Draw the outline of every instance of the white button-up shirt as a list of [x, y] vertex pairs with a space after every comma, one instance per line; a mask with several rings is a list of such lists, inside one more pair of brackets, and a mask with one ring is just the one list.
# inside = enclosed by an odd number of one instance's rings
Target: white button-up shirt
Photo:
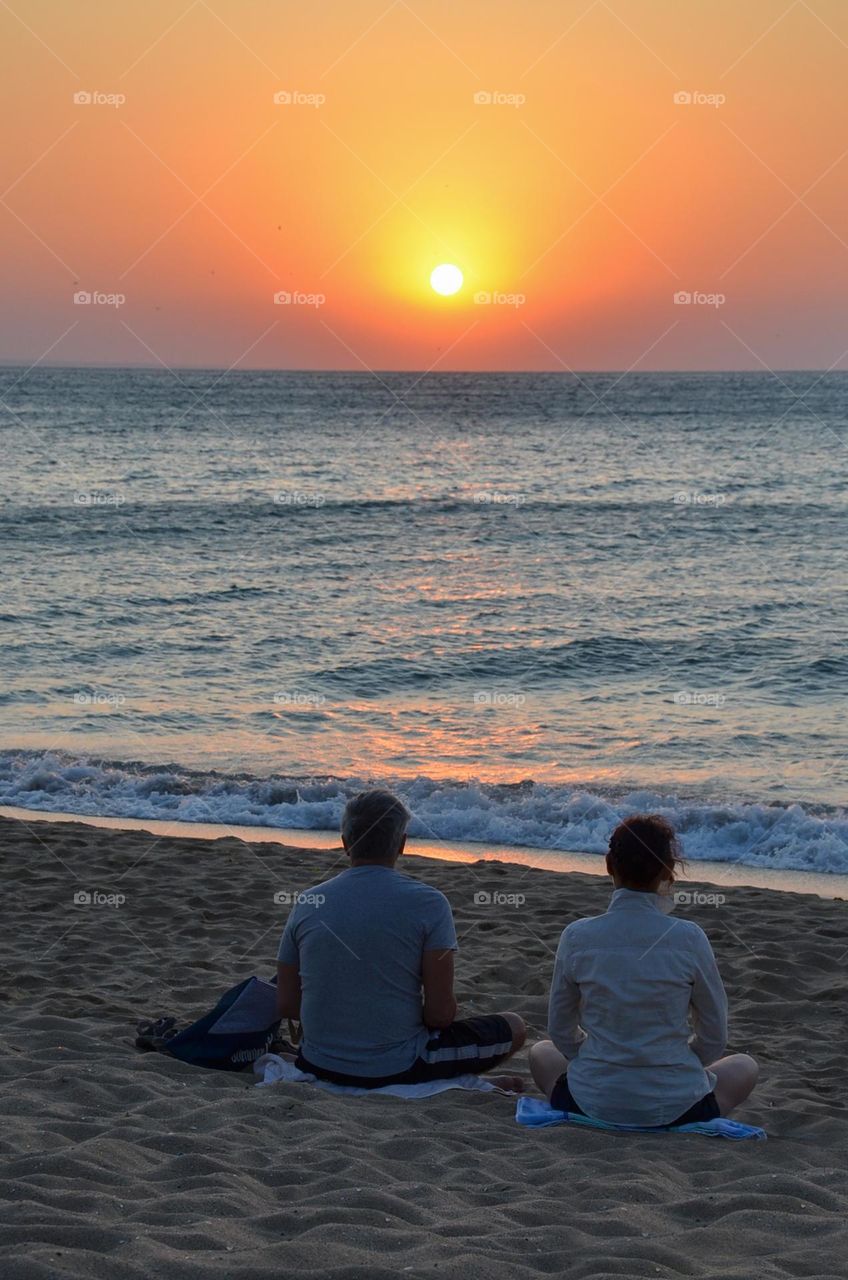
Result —
[[716, 1077], [704, 1068], [724, 1054], [727, 1037], [727, 1000], [709, 940], [697, 923], [668, 915], [667, 901], [651, 893], [617, 889], [604, 916], [576, 920], [563, 931], [557, 953], [549, 1003], [549, 1033], [556, 1047], [569, 1059], [568, 1082], [573, 1098], [588, 1116], [616, 1124], [668, 1125], [713, 1088]]

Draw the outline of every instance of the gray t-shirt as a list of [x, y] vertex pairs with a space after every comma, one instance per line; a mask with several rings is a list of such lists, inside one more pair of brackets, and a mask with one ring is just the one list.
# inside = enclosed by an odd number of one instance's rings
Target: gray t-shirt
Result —
[[411, 1067], [430, 1035], [422, 1020], [422, 956], [426, 950], [457, 950], [457, 941], [451, 909], [446, 897], [436, 889], [389, 867], [370, 865], [349, 868], [332, 879], [303, 892], [290, 913], [278, 951], [279, 962], [298, 965], [302, 988], [303, 1057], [313, 1065], [345, 1074], [374, 1077], [399, 1073]]

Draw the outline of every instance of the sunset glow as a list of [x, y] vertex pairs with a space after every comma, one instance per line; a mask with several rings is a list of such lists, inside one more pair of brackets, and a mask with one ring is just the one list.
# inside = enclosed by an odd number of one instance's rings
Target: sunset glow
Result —
[[[842, 233], [848, 160], [844, 153], [848, 13], [839, 0], [775, 10], [771, 0], [695, 8], [654, 0], [568, 12], [553, 0], [507, 10], [497, 22], [483, 0], [383, 6], [368, 0], [326, 0], [321, 16], [228, 0], [176, 10], [168, 0], [117, 10], [96, 31], [59, 0], [36, 0], [23, 23], [8, 6], [0, 14], [8, 70], [0, 90], [7, 118], [15, 120], [3, 162], [6, 318], [1, 336], [10, 360], [213, 366], [323, 368], [557, 369], [828, 367], [842, 357], [848, 254]], [[439, 264], [460, 264], [464, 285], [442, 306], [429, 278]], [[74, 304], [79, 291], [124, 300], [117, 304]], [[684, 294], [724, 299], [718, 304], [680, 306], [674, 298]], [[274, 306], [281, 290], [312, 302]]]

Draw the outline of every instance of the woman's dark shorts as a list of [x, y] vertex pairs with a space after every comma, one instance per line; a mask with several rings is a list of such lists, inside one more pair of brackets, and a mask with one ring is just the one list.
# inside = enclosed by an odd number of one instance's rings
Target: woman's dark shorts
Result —
[[[713, 1091], [711, 1091], [697, 1101], [681, 1115], [668, 1123], [674, 1126], [702, 1122], [714, 1119], [720, 1116], [720, 1109]], [[566, 1073], [562, 1073], [554, 1086], [550, 1101], [552, 1107], [557, 1110], [578, 1115], [586, 1114], [573, 1097], [568, 1086]], [[669, 1126], [645, 1126], [655, 1128], [664, 1128]]]

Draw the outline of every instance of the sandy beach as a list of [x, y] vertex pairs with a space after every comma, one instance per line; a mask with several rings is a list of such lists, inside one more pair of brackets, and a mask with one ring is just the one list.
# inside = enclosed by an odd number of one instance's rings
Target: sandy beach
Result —
[[[205, 1072], [133, 1047], [136, 1019], [170, 1012], [189, 1021], [241, 976], [270, 973], [287, 908], [273, 899], [325, 878], [341, 865], [337, 854], [235, 840], [176, 839], [69, 824], [2, 821], [6, 920], [2, 936], [3, 1148], [0, 1268], [4, 1277], [258, 1277], [305, 1274], [351, 1280], [382, 1280], [399, 1275], [469, 1280], [493, 1277], [787, 1277], [845, 1278], [848, 1244], [845, 967], [848, 951], [845, 903], [754, 888], [715, 889], [686, 882], [704, 898], [679, 908], [707, 929], [731, 1000], [731, 1048], [755, 1053], [763, 1066], [760, 1087], [740, 1118], [767, 1128], [769, 1142], [735, 1144], [696, 1137], [612, 1136], [560, 1128], [533, 1133], [515, 1125], [514, 1098], [454, 1091], [416, 1104], [389, 1098], [339, 1099], [304, 1084], [257, 1089], [250, 1073]], [[451, 900], [460, 937], [457, 990], [464, 1013], [513, 1008], [526, 1015], [534, 1041], [544, 1034], [548, 980], [559, 932], [574, 917], [604, 910], [609, 889], [598, 877], [484, 863], [465, 866], [410, 857], [403, 869], [436, 884]], [[102, 895], [106, 901], [74, 903], [74, 894]], [[528, 1081], [525, 1050], [515, 1064]]]

